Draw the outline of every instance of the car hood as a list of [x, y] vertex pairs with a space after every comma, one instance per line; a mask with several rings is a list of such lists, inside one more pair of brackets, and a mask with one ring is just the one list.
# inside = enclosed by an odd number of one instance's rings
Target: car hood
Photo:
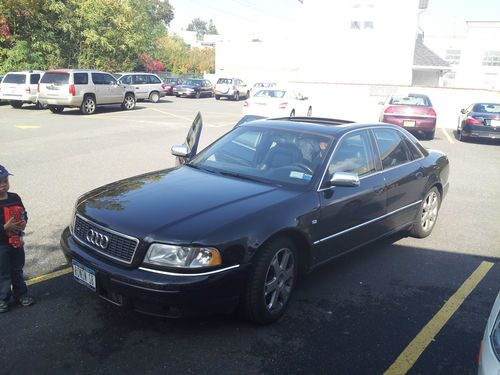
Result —
[[176, 85], [175, 87], [178, 88], [189, 88], [193, 89], [198, 88], [201, 86], [199, 85], [191, 85], [184, 84], [180, 85]]
[[119, 181], [94, 190], [79, 198], [77, 213], [106, 228], [149, 241], [165, 241], [186, 244], [197, 241], [222, 227], [261, 210], [297, 196], [301, 192], [286, 190], [274, 186], [218, 175], [185, 166], [179, 168], [155, 172]]

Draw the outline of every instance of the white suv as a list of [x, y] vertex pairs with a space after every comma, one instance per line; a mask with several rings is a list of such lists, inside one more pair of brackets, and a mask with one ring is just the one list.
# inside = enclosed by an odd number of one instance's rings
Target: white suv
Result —
[[43, 107], [37, 101], [37, 86], [40, 79], [44, 72], [42, 71], [22, 71], [20, 72], [10, 72], [5, 75], [0, 84], [0, 100], [7, 101], [15, 108], [21, 108], [24, 103], [36, 104], [38, 109]]
[[216, 84], [214, 93], [217, 100], [218, 100], [222, 97], [230, 98], [230, 99], [238, 101], [240, 98], [244, 97], [248, 98], [250, 95], [250, 90], [247, 86], [241, 79], [235, 78], [219, 78]]
[[166, 95], [164, 88], [163, 83], [159, 77], [155, 74], [149, 73], [124, 73], [117, 79], [122, 83], [133, 86], [135, 91], [136, 99], [139, 100], [148, 100], [154, 103], [159, 102], [160, 98]]
[[39, 83], [38, 92], [38, 101], [43, 105], [48, 105], [49, 109], [54, 113], [59, 113], [63, 111], [65, 107], [79, 107], [82, 114], [93, 114], [97, 106], [113, 104], [121, 104], [122, 109], [129, 110], [135, 108], [136, 101], [133, 87], [119, 83], [110, 73], [93, 70], [75, 69], [70, 69], [66, 70], [52, 70], [45, 73]]

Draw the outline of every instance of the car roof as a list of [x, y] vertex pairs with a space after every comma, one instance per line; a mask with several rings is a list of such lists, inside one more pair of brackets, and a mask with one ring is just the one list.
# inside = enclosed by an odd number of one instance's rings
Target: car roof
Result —
[[370, 128], [379, 126], [390, 127], [397, 129], [401, 129], [398, 126], [384, 123], [358, 123], [347, 120], [313, 117], [295, 117], [291, 118], [263, 119], [259, 120], [249, 121], [238, 126], [241, 127], [262, 127], [312, 133], [337, 136], [337, 137], [349, 131], [360, 129]]
[[30, 71], [24, 70], [26, 71], [12, 71], [5, 73], [5, 75], [10, 74], [28, 74], [33, 73], [37, 74], [39, 73], [43, 73], [46, 71], [40, 70], [28, 70]]

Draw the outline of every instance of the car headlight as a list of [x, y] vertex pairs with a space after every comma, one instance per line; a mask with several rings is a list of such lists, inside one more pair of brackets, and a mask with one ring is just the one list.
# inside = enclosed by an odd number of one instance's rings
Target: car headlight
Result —
[[499, 314], [494, 325], [490, 338], [491, 338], [491, 344], [494, 351], [496, 355], [498, 360], [500, 361], [500, 314]]
[[217, 249], [209, 247], [189, 247], [164, 244], [154, 243], [149, 248], [144, 259], [144, 263], [148, 264], [173, 267], [188, 268], [213, 267], [221, 264], [221, 257], [219, 252]]
[[69, 227], [71, 235], [75, 234], [74, 233], [74, 226], [76, 218], [77, 206], [77, 204], [75, 204], [73, 209], [72, 212], [72, 216], [70, 218], [70, 222]]

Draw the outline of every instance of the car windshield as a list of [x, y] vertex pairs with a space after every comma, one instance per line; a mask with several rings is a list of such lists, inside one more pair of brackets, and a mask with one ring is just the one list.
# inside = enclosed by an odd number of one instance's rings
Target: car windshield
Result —
[[204, 81], [198, 80], [185, 80], [183, 84], [185, 85], [198, 86], [202, 85], [202, 82]]
[[489, 113], [496, 114], [500, 114], [500, 104], [488, 103], [477, 103], [479, 104], [475, 104], [473, 108], [473, 112]]
[[22, 84], [26, 83], [26, 74], [7, 74], [3, 80], [3, 83], [7, 83]]
[[278, 98], [282, 98], [285, 96], [286, 92], [287, 91], [279, 90], [259, 90], [255, 95], [255, 97], [265, 97]]
[[401, 96], [397, 95], [399, 96], [393, 96], [390, 101], [389, 104], [394, 105], [401, 105], [422, 106], [429, 106], [431, 105], [430, 101], [426, 96], [420, 95], [411, 95], [405, 96], [401, 95]]
[[178, 83], [180, 80], [177, 78], [167, 78], [165, 81], [165, 83]]
[[227, 134], [202, 152], [191, 161], [190, 165], [216, 173], [234, 176], [238, 178], [255, 180], [265, 183], [284, 186], [303, 186], [308, 185], [324, 160], [328, 147], [333, 142], [330, 136], [304, 133], [288, 130], [242, 126]]
[[217, 84], [232, 84], [232, 79], [226, 79], [220, 78], [219, 80], [218, 78]]

